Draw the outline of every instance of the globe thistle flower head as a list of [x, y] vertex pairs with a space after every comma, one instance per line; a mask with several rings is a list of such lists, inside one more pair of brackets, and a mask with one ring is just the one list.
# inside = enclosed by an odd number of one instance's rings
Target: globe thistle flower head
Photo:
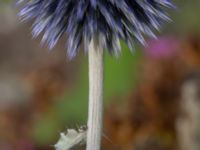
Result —
[[80, 49], [80, 45], [83, 44], [86, 52], [87, 52], [89, 44], [92, 38], [96, 38], [100, 46], [108, 50], [112, 54], [119, 54], [121, 50], [120, 43], [120, 39], [126, 42], [130, 49], [134, 49], [134, 42], [138, 41], [145, 46], [144, 36], [147, 35], [151, 37], [155, 37], [154, 32], [155, 30], [159, 30], [163, 23], [170, 20], [166, 12], [166, 8], [175, 8], [171, 0], [18, 0], [18, 4], [22, 5], [19, 15], [22, 16], [23, 20], [34, 20], [32, 31], [34, 37], [36, 37], [40, 34], [43, 33], [42, 43], [46, 42], [51, 50], [56, 44], [63, 34], [67, 34], [67, 40], [66, 45], [68, 50], [68, 54], [70, 58], [74, 57]]

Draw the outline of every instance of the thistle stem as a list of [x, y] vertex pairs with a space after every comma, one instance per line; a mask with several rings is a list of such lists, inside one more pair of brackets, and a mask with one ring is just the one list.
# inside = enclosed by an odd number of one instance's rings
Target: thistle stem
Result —
[[93, 38], [89, 46], [88, 56], [89, 58], [89, 104], [88, 119], [88, 123], [87, 146], [86, 150], [100, 150], [101, 144], [103, 117], [103, 48], [102, 48], [96, 43], [94, 39]]

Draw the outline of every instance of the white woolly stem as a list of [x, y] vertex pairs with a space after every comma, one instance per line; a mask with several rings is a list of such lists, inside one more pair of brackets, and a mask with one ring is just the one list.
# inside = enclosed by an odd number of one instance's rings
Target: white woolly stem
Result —
[[89, 104], [88, 119], [88, 123], [87, 146], [86, 150], [100, 150], [101, 144], [102, 131], [103, 113], [103, 48], [99, 47], [94, 38], [92, 40], [89, 46], [88, 56], [89, 58]]

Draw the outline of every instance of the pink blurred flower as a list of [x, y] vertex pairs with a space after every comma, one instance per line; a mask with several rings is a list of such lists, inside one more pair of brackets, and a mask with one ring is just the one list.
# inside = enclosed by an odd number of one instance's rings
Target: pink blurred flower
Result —
[[166, 36], [162, 37], [158, 37], [158, 39], [152, 39], [148, 41], [148, 45], [145, 50], [144, 52], [145, 56], [152, 58], [156, 58], [160, 59], [165, 58], [170, 58], [176, 55], [179, 50], [180, 46], [179, 41], [176, 37], [172, 36]]

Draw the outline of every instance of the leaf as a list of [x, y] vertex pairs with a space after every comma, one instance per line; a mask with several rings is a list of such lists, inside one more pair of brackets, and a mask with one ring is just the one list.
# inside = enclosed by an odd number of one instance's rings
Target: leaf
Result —
[[68, 150], [73, 147], [79, 144], [82, 144], [86, 142], [87, 129], [86, 128], [82, 126], [83, 127], [81, 127], [77, 130], [73, 129], [69, 129], [68, 128], [67, 133], [60, 133], [60, 139], [58, 141], [54, 146], [56, 150]]

